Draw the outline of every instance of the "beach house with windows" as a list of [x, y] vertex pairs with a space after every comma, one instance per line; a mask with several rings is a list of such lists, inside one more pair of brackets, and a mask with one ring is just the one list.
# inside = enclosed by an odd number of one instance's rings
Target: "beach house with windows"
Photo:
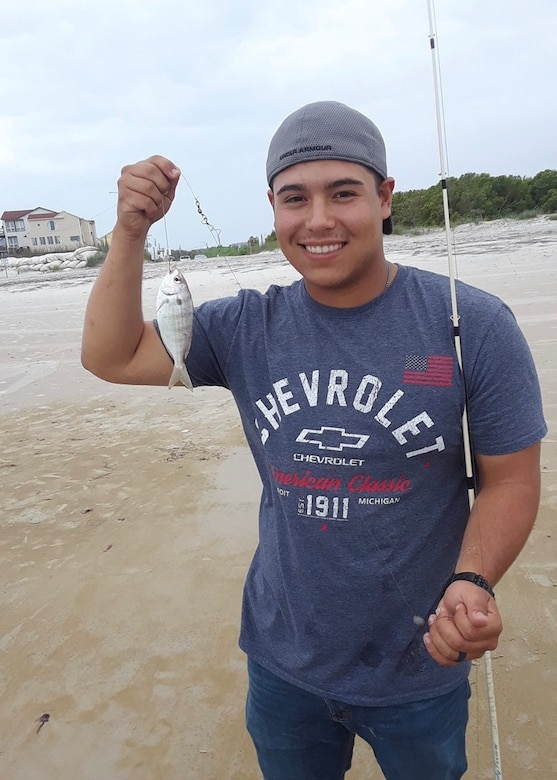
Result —
[[57, 212], [41, 207], [32, 209], [16, 211], [4, 211], [0, 218], [0, 233], [3, 237], [6, 248], [8, 254], [15, 253], [19, 250], [43, 251], [44, 253], [77, 249], [81, 246], [97, 246], [96, 228], [94, 220], [87, 220], [65, 211]]

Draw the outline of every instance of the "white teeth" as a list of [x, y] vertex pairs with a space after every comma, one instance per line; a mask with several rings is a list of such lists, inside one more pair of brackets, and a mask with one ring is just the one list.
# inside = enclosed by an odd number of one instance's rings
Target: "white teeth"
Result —
[[323, 254], [331, 252], [336, 251], [342, 248], [342, 244], [334, 244], [336, 245], [315, 246], [305, 245], [305, 249], [309, 252], [315, 254]]

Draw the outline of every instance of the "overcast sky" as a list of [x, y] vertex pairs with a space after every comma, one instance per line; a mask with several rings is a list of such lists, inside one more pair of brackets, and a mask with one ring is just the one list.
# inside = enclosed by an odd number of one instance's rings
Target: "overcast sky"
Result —
[[[282, 119], [304, 103], [325, 99], [342, 101], [370, 116], [381, 129], [387, 144], [389, 168], [400, 190], [429, 187], [439, 181], [439, 164], [427, 0], [128, 0], [26, 0], [25, 4], [4, 3], [0, 35], [0, 211], [41, 206], [95, 220], [99, 237], [110, 230], [115, 222], [116, 184], [122, 166], [157, 153], [169, 157], [180, 167], [224, 245], [272, 231], [272, 213], [266, 197], [265, 161], [269, 139]], [[469, 171], [530, 176], [545, 168], [557, 168], [557, 59], [556, 55], [557, 3], [553, 0], [437, 0], [435, 6], [447, 132], [449, 174], [456, 176]], [[171, 248], [192, 248], [215, 243], [197, 213], [191, 191], [183, 180], [166, 224]], [[165, 244], [163, 226], [153, 229], [153, 236]]]

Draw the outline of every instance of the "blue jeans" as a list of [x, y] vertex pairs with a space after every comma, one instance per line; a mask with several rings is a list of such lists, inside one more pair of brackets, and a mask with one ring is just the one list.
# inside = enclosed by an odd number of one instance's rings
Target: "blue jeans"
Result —
[[264, 780], [342, 780], [350, 767], [355, 734], [369, 743], [387, 780], [459, 780], [466, 770], [465, 739], [470, 691], [468, 681], [447, 694], [427, 700], [396, 706], [366, 707], [349, 705], [339, 701], [315, 695], [282, 680], [255, 662], [248, 660], [249, 685], [246, 712], [247, 729], [254, 743]]

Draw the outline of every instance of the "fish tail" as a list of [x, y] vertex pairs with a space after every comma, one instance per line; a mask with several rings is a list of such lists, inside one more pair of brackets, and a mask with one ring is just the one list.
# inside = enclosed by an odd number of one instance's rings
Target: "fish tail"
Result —
[[168, 387], [170, 389], [174, 386], [180, 382], [187, 388], [193, 392], [193, 385], [185, 365], [179, 366], [175, 365], [172, 372], [169, 382]]

